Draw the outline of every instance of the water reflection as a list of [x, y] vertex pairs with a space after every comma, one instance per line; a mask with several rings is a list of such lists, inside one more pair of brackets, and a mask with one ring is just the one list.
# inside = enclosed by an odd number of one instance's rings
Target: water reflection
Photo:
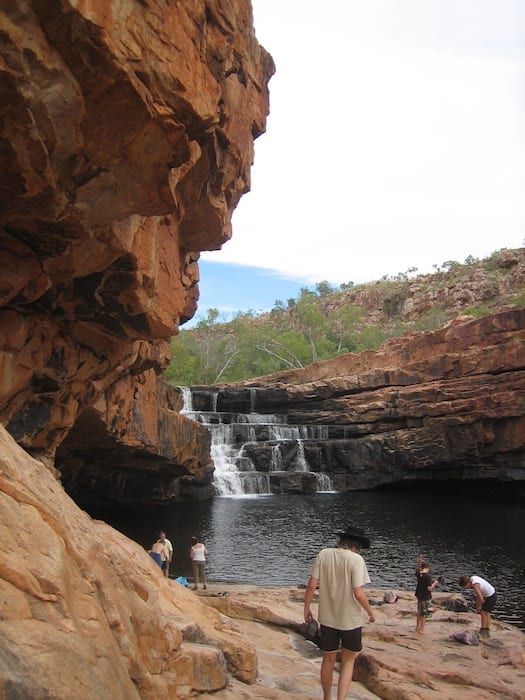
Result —
[[360, 526], [369, 534], [373, 545], [365, 554], [373, 586], [414, 589], [414, 564], [420, 551], [431, 561], [434, 575], [444, 575], [447, 584], [439, 590], [460, 592], [456, 582], [459, 575], [476, 573], [485, 577], [497, 587], [500, 601], [494, 617], [525, 627], [525, 550], [522, 543], [522, 534], [525, 530], [525, 510], [514, 505], [494, 504], [443, 493], [357, 492], [344, 494], [320, 494], [309, 496], [269, 496], [250, 498], [217, 498], [207, 503], [179, 504], [165, 511], [156, 511], [139, 518], [115, 513], [95, 513], [146, 547], [150, 546], [160, 529], [165, 530], [176, 547], [172, 573], [189, 576], [191, 570], [188, 555], [191, 535], [198, 533], [210, 551], [208, 567], [209, 579], [214, 581], [257, 583], [263, 585], [294, 585], [306, 582], [311, 561], [321, 547], [335, 543], [334, 532], [350, 523]]

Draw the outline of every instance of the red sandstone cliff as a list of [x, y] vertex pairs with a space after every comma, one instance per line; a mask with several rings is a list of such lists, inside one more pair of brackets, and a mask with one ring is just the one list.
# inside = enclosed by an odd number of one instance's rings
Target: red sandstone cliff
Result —
[[[6, 0], [0, 7], [0, 534], [0, 697], [52, 698], [180, 698], [225, 687], [228, 671], [244, 682], [256, 679], [254, 648], [217, 613], [203, 607], [190, 592], [160, 576], [150, 557], [137, 545], [79, 510], [63, 490], [53, 463], [72, 481], [79, 482], [95, 464], [101, 491], [113, 495], [117, 489], [130, 501], [170, 501], [194, 483], [210, 484], [209, 433], [180, 415], [181, 395], [156, 376], [168, 362], [167, 341], [195, 311], [198, 294], [198, 259], [200, 250], [219, 248], [231, 235], [230, 215], [249, 185], [254, 139], [264, 131], [273, 61], [255, 40], [250, 0], [197, 0], [189, 2], [93, 0]], [[104, 467], [125, 457], [132, 469], [128, 480]], [[86, 466], [85, 447], [93, 462]]]
[[82, 2], [78, 0], [6, 0], [0, 12], [0, 421], [24, 449], [53, 460], [56, 448], [62, 446], [61, 466], [83, 471], [82, 444], [86, 441], [124, 450], [131, 459], [137, 450], [157, 457], [162, 489], [168, 499], [184, 487], [184, 479], [210, 482], [209, 437], [199, 426], [179, 416], [180, 398], [156, 377], [168, 362], [167, 341], [195, 311], [198, 297], [198, 251], [219, 248], [231, 235], [230, 217], [242, 194], [249, 189], [254, 138], [263, 132], [268, 108], [267, 83], [273, 71], [272, 59], [254, 38], [250, 0], [203, 0], [188, 3], [151, 0]]

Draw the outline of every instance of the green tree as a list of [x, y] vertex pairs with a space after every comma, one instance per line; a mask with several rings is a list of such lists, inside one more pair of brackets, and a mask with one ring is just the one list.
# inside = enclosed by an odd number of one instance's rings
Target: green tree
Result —
[[350, 282], [342, 283], [340, 285], [340, 290], [343, 291], [350, 291], [354, 286], [354, 282], [352, 281], [348, 281]]
[[315, 285], [316, 291], [320, 297], [325, 297], [331, 295], [335, 291], [333, 286], [327, 281], [323, 280]]
[[316, 363], [320, 358], [319, 348], [326, 330], [326, 315], [322, 312], [317, 295], [309, 290], [302, 290], [297, 305], [297, 316], [298, 326], [307, 339], [311, 353], [311, 361]]
[[348, 352], [354, 349], [355, 345], [356, 326], [361, 321], [362, 315], [362, 311], [360, 307], [354, 304], [344, 304], [338, 308], [328, 317], [329, 331], [330, 335], [333, 339], [335, 346], [335, 354], [339, 354], [344, 352]]

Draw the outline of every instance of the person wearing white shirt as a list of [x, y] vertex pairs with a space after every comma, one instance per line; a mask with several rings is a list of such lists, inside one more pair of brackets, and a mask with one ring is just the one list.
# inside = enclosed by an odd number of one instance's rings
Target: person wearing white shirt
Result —
[[481, 615], [481, 621], [480, 638], [486, 638], [490, 637], [491, 618], [491, 614], [495, 607], [497, 602], [497, 596], [495, 587], [482, 577], [475, 575], [469, 576], [461, 575], [458, 582], [462, 588], [472, 588], [476, 597], [476, 612]]
[[169, 539], [167, 539], [165, 532], [161, 531], [159, 534], [159, 538], [158, 541], [166, 547], [167, 553], [162, 560], [161, 566], [163, 573], [165, 577], [169, 577], [169, 566], [173, 556], [173, 548], [172, 544]]
[[203, 583], [202, 588], [207, 589], [205, 566], [206, 566], [206, 557], [208, 551], [204, 544], [200, 542], [197, 537], [192, 537], [191, 541], [190, 556], [192, 563], [194, 581], [193, 590], [197, 590], [198, 586], [199, 580]]

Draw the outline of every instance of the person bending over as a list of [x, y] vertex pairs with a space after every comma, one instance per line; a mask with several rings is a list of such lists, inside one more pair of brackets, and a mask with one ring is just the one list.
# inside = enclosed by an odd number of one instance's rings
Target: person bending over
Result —
[[495, 607], [497, 602], [497, 596], [495, 587], [480, 576], [474, 575], [471, 576], [461, 575], [458, 582], [462, 588], [472, 588], [475, 594], [476, 600], [476, 612], [481, 615], [481, 622], [480, 637], [485, 638], [490, 637], [491, 618], [491, 614]]

